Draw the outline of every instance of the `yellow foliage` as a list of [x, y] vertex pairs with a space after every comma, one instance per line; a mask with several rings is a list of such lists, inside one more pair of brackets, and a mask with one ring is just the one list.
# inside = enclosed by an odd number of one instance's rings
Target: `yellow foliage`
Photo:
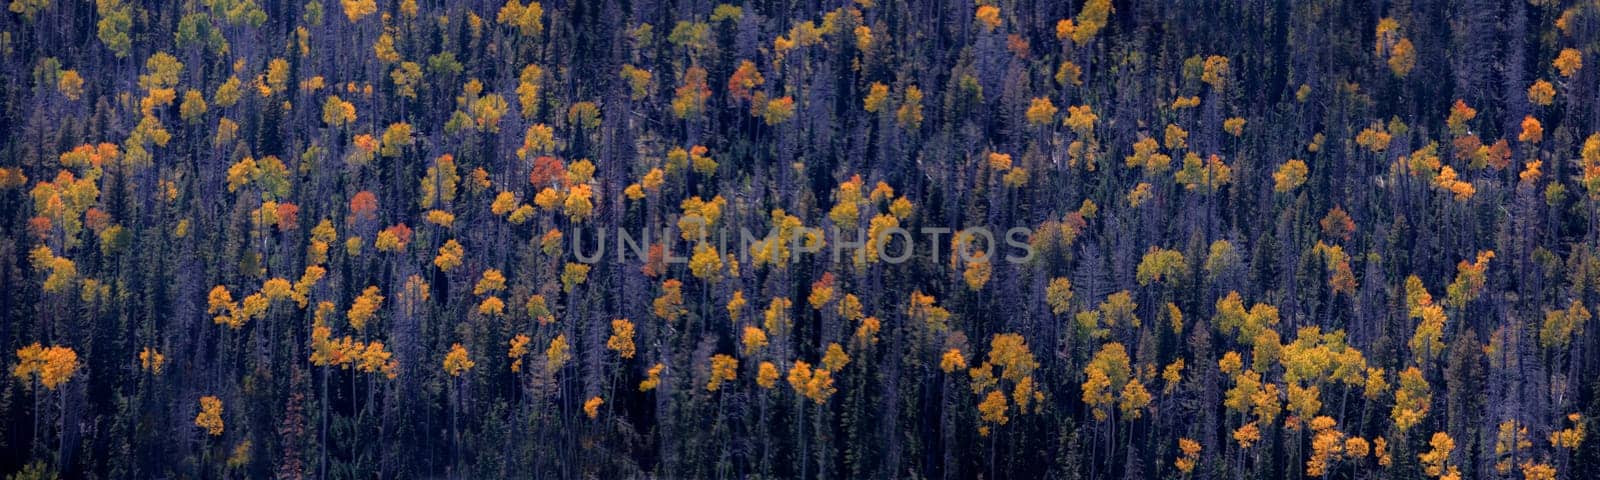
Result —
[[1163, 145], [1170, 150], [1177, 150], [1187, 148], [1187, 139], [1190, 133], [1176, 124], [1168, 124], [1164, 131], [1164, 136]]
[[598, 396], [594, 396], [586, 400], [583, 406], [583, 410], [589, 419], [595, 419], [598, 415], [600, 406], [604, 404], [604, 400]]
[[1397, 428], [1403, 433], [1420, 422], [1429, 411], [1431, 400], [1431, 389], [1418, 368], [1411, 367], [1399, 373], [1400, 388], [1395, 391], [1395, 400], [1391, 415]]
[[35, 379], [48, 390], [53, 390], [70, 379], [78, 368], [77, 354], [72, 348], [55, 345], [43, 347], [40, 343], [37, 342], [17, 350], [18, 364], [12, 369], [13, 376], [20, 380]]
[[1141, 381], [1137, 378], [1132, 378], [1124, 387], [1119, 396], [1120, 400], [1119, 407], [1123, 414], [1125, 419], [1136, 419], [1141, 418], [1144, 408], [1149, 405], [1152, 397]]
[[[1362, 146], [1375, 153], [1383, 151], [1387, 149], [1392, 140], [1392, 136], [1380, 121], [1375, 123], [1359, 132], [1355, 140], [1357, 144]], [[1313, 142], [1319, 144], [1321, 142]]]
[[194, 423], [197, 426], [206, 429], [207, 433], [212, 436], [221, 436], [224, 430], [224, 424], [221, 414], [223, 406], [220, 399], [214, 396], [205, 396], [200, 398], [200, 411], [195, 418]]
[[1389, 386], [1385, 376], [1385, 370], [1381, 368], [1370, 368], [1365, 371], [1367, 375], [1363, 386], [1364, 388], [1363, 393], [1364, 397], [1370, 400], [1375, 400], [1384, 393], [1388, 392]]
[[507, 356], [514, 360], [510, 367], [513, 372], [520, 372], [523, 360], [522, 359], [529, 351], [528, 346], [531, 342], [531, 338], [524, 334], [518, 334], [509, 341], [509, 347]]
[[150, 347], [145, 347], [139, 354], [142, 369], [149, 371], [155, 375], [160, 375], [163, 371], [166, 360], [165, 356], [155, 349]]
[[375, 0], [340, 0], [344, 13], [349, 21], [353, 23], [358, 21], [368, 15], [375, 13], [377, 9]]
[[384, 299], [378, 287], [369, 285], [353, 302], [347, 316], [352, 327], [361, 331], [369, 321], [373, 318], [380, 307]]
[[683, 305], [683, 298], [681, 290], [682, 284], [678, 279], [667, 279], [662, 284], [662, 295], [653, 300], [653, 311], [656, 316], [665, 320], [674, 321], [682, 317], [687, 311]]
[[1521, 129], [1517, 141], [1537, 144], [1542, 140], [1544, 130], [1540, 121], [1528, 114], [1522, 121], [1520, 125]]
[[1261, 439], [1261, 434], [1256, 422], [1250, 422], [1235, 430], [1232, 434], [1232, 438], [1237, 442], [1241, 449], [1248, 449]]
[[725, 354], [716, 354], [710, 360], [710, 369], [709, 380], [706, 386], [706, 391], [717, 392], [725, 381], [732, 381], [736, 379], [736, 374], [739, 363], [737, 359]]
[[1037, 127], [1041, 127], [1048, 126], [1054, 119], [1058, 109], [1048, 97], [1037, 97], [1032, 99], [1030, 105], [1025, 114], [1028, 123]]
[[991, 5], [983, 5], [976, 8], [975, 19], [986, 32], [993, 32], [1001, 23], [999, 8]]
[[881, 83], [875, 82], [869, 87], [869, 91], [864, 100], [864, 109], [870, 113], [875, 113], [883, 109], [887, 103], [889, 94], [889, 87]]
[[1140, 182], [1128, 193], [1127, 198], [1128, 204], [1132, 207], [1136, 208], [1143, 204], [1152, 198], [1154, 194], [1151, 191], [1152, 186], [1146, 182]]
[[460, 243], [453, 239], [451, 239], [438, 249], [438, 254], [435, 258], [433, 263], [442, 270], [447, 272], [461, 265], [465, 252]]
[[991, 391], [978, 406], [981, 417], [983, 421], [999, 425], [1004, 425], [1010, 420], [1007, 415], [1008, 405], [1006, 395], [999, 391]]
[[707, 85], [707, 73], [705, 69], [698, 67], [690, 67], [684, 74], [682, 85], [676, 89], [671, 105], [674, 116], [680, 119], [690, 119], [699, 117], [706, 109], [706, 103], [711, 95], [711, 91]]
[[1551, 432], [1549, 436], [1549, 440], [1552, 446], [1569, 450], [1576, 450], [1583, 442], [1586, 437], [1586, 423], [1580, 414], [1575, 412], [1568, 415], [1567, 419], [1574, 424], [1572, 427]]
[[1178, 445], [1182, 456], [1175, 461], [1175, 467], [1181, 472], [1185, 474], [1191, 473], [1198, 463], [1199, 457], [1202, 447], [1198, 442], [1188, 438], [1179, 438]]
[[1229, 60], [1226, 56], [1213, 55], [1208, 57], [1204, 60], [1203, 69], [1201, 77], [1201, 81], [1209, 85], [1214, 89], [1221, 90], [1225, 87], [1231, 74], [1231, 69]]
[[756, 353], [761, 349], [768, 345], [768, 338], [765, 332], [758, 327], [752, 326], [745, 326], [742, 331], [741, 340], [743, 355], [750, 356]]
[[973, 255], [973, 260], [966, 263], [963, 272], [963, 278], [969, 290], [976, 291], [982, 290], [989, 280], [992, 274], [993, 268], [986, 252], [978, 252]]
[[828, 371], [835, 372], [840, 371], [849, 364], [851, 360], [848, 354], [845, 353], [841, 345], [837, 343], [830, 343], [822, 359], [822, 364]]
[[1069, 85], [1078, 86], [1082, 86], [1082, 68], [1069, 60], [1063, 60], [1057, 69], [1054, 78], [1057, 84], [1064, 86]]
[[1284, 163], [1273, 173], [1274, 185], [1274, 190], [1280, 193], [1288, 192], [1293, 190], [1304, 184], [1308, 173], [1307, 165], [1303, 161], [1296, 159], [1291, 159]]
[[1081, 46], [1088, 43], [1096, 34], [1106, 26], [1109, 15], [1114, 11], [1111, 0], [1087, 0], [1083, 5], [1078, 15], [1068, 22], [1064, 33], [1062, 23], [1057, 23], [1057, 37], [1061, 37], [1063, 33], [1068, 34], [1075, 44]]
[[1455, 442], [1449, 435], [1443, 432], [1435, 432], [1429, 442], [1431, 450], [1417, 455], [1424, 468], [1424, 473], [1433, 477], [1442, 477], [1456, 468], [1447, 466], [1452, 452], [1455, 448]]
[[665, 367], [664, 364], [656, 363], [647, 372], [646, 379], [641, 382], [638, 387], [639, 391], [643, 392], [652, 390], [659, 386], [660, 382], [660, 376]]
[[723, 263], [720, 255], [715, 248], [706, 243], [701, 243], [694, 250], [689, 263], [692, 274], [696, 277], [714, 283], [722, 278]]
[[483, 295], [488, 293], [497, 292], [504, 290], [506, 286], [506, 280], [503, 274], [497, 269], [487, 269], [482, 274], [480, 279], [475, 286], [473, 290], [474, 295]]
[[906, 87], [903, 100], [899, 108], [896, 113], [896, 118], [901, 127], [911, 130], [915, 130], [919, 128], [924, 117], [922, 101], [923, 99], [923, 93], [916, 85]]
[[1245, 118], [1235, 117], [1224, 120], [1223, 127], [1226, 132], [1233, 136], [1238, 137], [1242, 135], [1246, 122]]
[[1527, 90], [1527, 97], [1530, 103], [1541, 106], [1548, 106], [1552, 104], [1556, 93], [1554, 87], [1550, 82], [1543, 79], [1539, 79], [1529, 86]]
[[550, 343], [548, 347], [545, 351], [545, 363], [546, 371], [552, 374], [560, 371], [572, 357], [570, 344], [564, 334], [558, 334]]
[[[1562, 77], [1571, 78], [1583, 67], [1582, 56], [1578, 50], [1571, 48], [1564, 48], [1552, 63]], [[62, 81], [65, 82], [65, 77]]]
[[1331, 417], [1321, 416], [1312, 419], [1312, 426], [1315, 433], [1312, 440], [1312, 454], [1306, 463], [1306, 476], [1324, 476], [1333, 462], [1337, 460], [1344, 453], [1345, 443], [1343, 433], [1333, 429], [1336, 423]]
[[770, 389], [774, 387], [780, 375], [775, 365], [770, 362], [763, 361], [759, 364], [756, 382], [761, 388]]
[[619, 357], [626, 359], [632, 359], [635, 355], [635, 348], [634, 339], [635, 327], [633, 323], [626, 319], [615, 319], [611, 321], [612, 333], [607, 342], [607, 348], [618, 353]]
[[1557, 471], [1555, 467], [1547, 463], [1538, 463], [1531, 460], [1524, 460], [1519, 466], [1523, 472], [1525, 480], [1555, 480], [1557, 477]]
[[446, 355], [443, 361], [443, 368], [446, 373], [453, 377], [457, 377], [475, 367], [476, 363], [469, 358], [468, 351], [459, 343], [454, 343], [449, 351]]
[[1464, 135], [1467, 131], [1465, 123], [1475, 118], [1477, 114], [1477, 110], [1469, 106], [1462, 99], [1457, 99], [1453, 105], [1450, 114], [1447, 118], [1447, 126], [1454, 135]]
[[792, 301], [786, 297], [777, 297], [770, 301], [768, 307], [763, 313], [763, 327], [769, 332], [782, 338], [788, 334], [793, 326], [793, 320], [789, 312], [793, 305]]
[[1068, 116], [1063, 120], [1063, 124], [1069, 127], [1080, 136], [1086, 137], [1092, 135], [1098, 116], [1089, 105], [1068, 106]]
[[1401, 38], [1390, 50], [1390, 55], [1386, 62], [1393, 73], [1399, 77], [1406, 77], [1415, 66], [1416, 60], [1416, 52], [1414, 46], [1409, 38]]
[[499, 316], [504, 314], [505, 305], [503, 300], [496, 296], [489, 296], [480, 303], [477, 310], [480, 315], [491, 316]]
[[1163, 368], [1162, 377], [1165, 382], [1163, 390], [1163, 394], [1171, 394], [1177, 387], [1182, 378], [1182, 373], [1186, 366], [1185, 362], [1183, 358], [1179, 358]]
[[534, 0], [523, 6], [519, 0], [508, 0], [497, 13], [496, 22], [500, 24], [516, 27], [521, 34], [526, 37], [532, 37], [541, 34], [544, 28], [542, 18], [544, 12], [541, 4]]

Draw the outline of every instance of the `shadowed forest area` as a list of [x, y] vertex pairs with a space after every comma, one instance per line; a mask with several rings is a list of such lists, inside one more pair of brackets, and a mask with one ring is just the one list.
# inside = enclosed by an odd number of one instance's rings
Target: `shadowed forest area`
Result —
[[[1600, 415], [1600, 196], [1600, 2], [1592, 0], [728, 0], [0, 0], [0, 263], [0, 474], [20, 478], [769, 478], [1576, 479], [1600, 477], [1600, 446], [1586, 431]], [[758, 236], [718, 243], [707, 238], [740, 228]]]

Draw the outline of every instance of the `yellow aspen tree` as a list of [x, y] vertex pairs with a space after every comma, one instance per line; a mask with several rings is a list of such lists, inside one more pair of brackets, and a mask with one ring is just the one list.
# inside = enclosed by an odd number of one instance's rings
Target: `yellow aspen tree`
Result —
[[1431, 389], [1418, 368], [1413, 366], [1399, 373], [1400, 387], [1395, 392], [1395, 400], [1391, 415], [1397, 428], [1402, 434], [1420, 422], [1429, 410], [1432, 398]]
[[653, 300], [652, 307], [653, 312], [657, 317], [672, 322], [687, 314], [682, 294], [682, 282], [675, 279], [667, 279], [662, 284], [662, 295]]
[[896, 113], [896, 119], [901, 127], [910, 130], [917, 130], [924, 118], [923, 111], [923, 92], [914, 84], [905, 89], [902, 102]]
[[652, 390], [659, 386], [661, 379], [660, 377], [666, 366], [661, 363], [656, 363], [647, 371], [645, 380], [641, 381], [638, 387], [639, 391], [643, 392]]
[[967, 363], [960, 350], [956, 348], [952, 348], [942, 353], [940, 364], [940, 368], [947, 374], [952, 373], [958, 370], [962, 370], [967, 368]]
[[1274, 185], [1274, 190], [1280, 193], [1284, 193], [1292, 191], [1304, 184], [1308, 174], [1308, 170], [1307, 165], [1303, 161], [1296, 159], [1291, 159], [1283, 164], [1273, 173]]
[[150, 372], [155, 375], [160, 375], [163, 371], [166, 360], [165, 356], [155, 349], [151, 347], [145, 347], [140, 352], [139, 357], [141, 364], [141, 368]]
[[837, 372], [842, 370], [851, 360], [848, 354], [845, 353], [841, 345], [837, 343], [830, 343], [822, 359], [822, 364], [829, 372]]
[[1201, 81], [1209, 85], [1216, 90], [1222, 90], [1226, 87], [1231, 75], [1231, 70], [1229, 58], [1225, 56], [1215, 55], [1211, 55], [1204, 60]]
[[454, 343], [445, 357], [443, 361], [443, 368], [447, 374], [453, 377], [459, 377], [463, 373], [470, 371], [476, 364], [470, 358], [467, 350], [459, 343]]
[[1132, 374], [1128, 356], [1122, 344], [1114, 342], [1105, 345], [1095, 354], [1084, 370], [1088, 378], [1082, 385], [1082, 400], [1091, 407], [1096, 420], [1104, 420], [1108, 418], [1108, 408], [1113, 400], [1113, 392], [1121, 392], [1126, 386]]
[[1174, 466], [1182, 473], [1186, 475], [1191, 473], [1197, 465], [1202, 448], [1200, 444], [1194, 440], [1187, 438], [1179, 438], [1178, 444], [1181, 455], [1174, 463]]
[[768, 338], [765, 332], [761, 328], [754, 326], [744, 326], [741, 337], [742, 351], [743, 356], [751, 356], [757, 353], [763, 348], [768, 345]]
[[545, 367], [547, 372], [553, 375], [562, 369], [572, 357], [570, 345], [564, 333], [560, 334], [550, 341], [548, 348], [545, 351]]
[[860, 347], [864, 348], [878, 343], [877, 333], [882, 329], [881, 321], [876, 317], [866, 317], [861, 320], [853, 337]]
[[531, 338], [524, 334], [518, 334], [509, 341], [509, 347], [507, 356], [513, 360], [510, 366], [512, 372], [520, 372], [523, 364], [523, 357], [529, 353], [528, 345], [531, 343]]
[[518, 0], [508, 0], [496, 14], [496, 22], [500, 24], [515, 27], [520, 34], [525, 37], [536, 37], [544, 31], [543, 18], [544, 10], [540, 2], [531, 1], [524, 5]]
[[1526, 143], [1536, 144], [1542, 141], [1544, 130], [1541, 122], [1536, 118], [1531, 115], [1527, 115], [1522, 121], [1520, 125], [1521, 129], [1518, 137], [1518, 141]]
[[980, 26], [987, 32], [993, 32], [1001, 24], [1000, 11], [998, 7], [991, 5], [981, 5], [976, 10], [975, 15], [975, 19]]
[[1025, 116], [1029, 124], [1036, 127], [1045, 127], [1051, 125], [1054, 121], [1055, 117], [1059, 110], [1048, 97], [1038, 97], [1032, 99], [1029, 108], [1025, 111]]
[[377, 286], [368, 286], [353, 302], [347, 314], [350, 325], [357, 330], [361, 330], [374, 318], [384, 299]]
[[1312, 447], [1312, 453], [1306, 464], [1306, 476], [1323, 476], [1327, 474], [1328, 470], [1344, 453], [1344, 434], [1335, 429], [1336, 421], [1326, 416], [1317, 416], [1310, 421], [1313, 432]]
[[1233, 117], [1224, 120], [1223, 127], [1224, 131], [1235, 137], [1242, 136], [1246, 123], [1247, 123], [1245, 119], [1240, 117]]
[[1143, 257], [1137, 267], [1136, 272], [1136, 279], [1142, 287], [1154, 282], [1161, 283], [1169, 283], [1177, 281], [1184, 275], [1186, 266], [1183, 256], [1180, 252], [1156, 247], [1152, 247]]
[[1169, 395], [1175, 391], [1182, 379], [1182, 373], [1186, 367], [1184, 358], [1178, 358], [1163, 368], [1162, 377], [1165, 383], [1163, 389], [1163, 395]]
[[[978, 406], [981, 418], [986, 424], [992, 424], [998, 426], [1007, 424], [1010, 418], [1006, 415], [1008, 408], [1007, 398], [1004, 393], [997, 390], [989, 392], [985, 398]], [[981, 436], [988, 436], [990, 430], [988, 425], [982, 425], [979, 431]]]
[[57, 345], [46, 347], [36, 342], [17, 350], [18, 364], [12, 369], [13, 376], [22, 380], [36, 380], [48, 390], [52, 390], [71, 379], [78, 367], [78, 360], [76, 352], [70, 348]]
[[772, 362], [764, 361], [759, 364], [756, 382], [761, 388], [770, 389], [774, 387], [780, 375], [776, 367]]
[[1419, 459], [1423, 466], [1425, 475], [1433, 477], [1458, 476], [1457, 467], [1448, 464], [1452, 453], [1455, 448], [1455, 442], [1446, 432], [1435, 432], [1429, 442], [1431, 449], [1418, 455]]
[[[1572, 48], [1565, 48], [1559, 53], [1557, 57], [1552, 63], [1562, 77], [1571, 78], [1581, 69], [1583, 65], [1581, 52]], [[65, 76], [63, 76], [63, 83], [65, 80]]]
[[1068, 106], [1068, 116], [1063, 120], [1063, 124], [1067, 126], [1081, 137], [1089, 137], [1093, 135], [1094, 130], [1098, 117], [1089, 105]]
[[1554, 86], [1548, 81], [1543, 79], [1539, 79], [1529, 86], [1527, 90], [1527, 98], [1530, 103], [1540, 106], [1548, 106], [1553, 103], [1556, 93]]
[[1549, 438], [1552, 447], [1560, 448], [1575, 451], [1583, 442], [1586, 437], [1586, 423], [1580, 413], [1575, 412], [1566, 416], [1567, 420], [1574, 426], [1551, 432]]
[[1497, 428], [1495, 447], [1495, 470], [1502, 475], [1507, 475], [1511, 473], [1513, 457], [1521, 457], [1520, 452], [1532, 448], [1532, 443], [1529, 439], [1527, 426], [1519, 423], [1514, 419], [1510, 419], [1501, 423]]
[[706, 391], [715, 392], [719, 390], [724, 382], [732, 381], [736, 379], [738, 364], [738, 360], [726, 354], [717, 354], [711, 357], [710, 362], [709, 379], [706, 385]]
[[626, 319], [615, 319], [611, 321], [612, 333], [607, 342], [607, 348], [618, 353], [619, 357], [626, 359], [632, 359], [635, 355], [635, 348], [634, 339], [635, 327], [633, 323]]
[[1130, 420], [1141, 418], [1144, 409], [1148, 406], [1152, 399], [1151, 395], [1138, 378], [1132, 378], [1126, 384], [1121, 392], [1119, 407], [1125, 418]]
[[605, 402], [600, 396], [592, 396], [584, 402], [583, 409], [586, 416], [591, 419], [595, 419], [599, 413], [599, 409]]
[[676, 90], [671, 105], [674, 116], [684, 120], [698, 118], [706, 110], [706, 103], [712, 93], [707, 85], [707, 73], [705, 69], [698, 67], [690, 67], [683, 76], [682, 83]]
[[220, 436], [224, 431], [224, 423], [221, 415], [223, 406], [221, 400], [214, 396], [205, 396], [200, 398], [200, 410], [193, 423], [197, 426], [205, 429], [208, 434], [212, 436]]
[[1261, 433], [1256, 422], [1249, 422], [1239, 428], [1234, 430], [1231, 436], [1238, 444], [1241, 449], [1248, 449], [1261, 439]]

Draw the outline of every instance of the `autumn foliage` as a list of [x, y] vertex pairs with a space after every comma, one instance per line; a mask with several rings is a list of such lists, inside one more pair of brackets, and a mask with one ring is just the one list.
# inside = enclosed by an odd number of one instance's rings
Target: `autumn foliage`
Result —
[[1600, 478], [1600, 452], [1587, 430], [1600, 413], [1595, 302], [1600, 301], [1599, 7], [1592, 2], [1011, 2], [991, 0], [790, 2], [235, 0], [175, 2], [12, 0], [0, 25], [0, 334], [11, 376], [0, 392], [0, 474], [22, 478]]

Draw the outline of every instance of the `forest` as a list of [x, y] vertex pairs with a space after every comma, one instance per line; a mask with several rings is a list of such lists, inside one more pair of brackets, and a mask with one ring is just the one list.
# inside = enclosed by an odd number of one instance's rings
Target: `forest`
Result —
[[0, 474], [9, 478], [533, 478], [1600, 479], [1600, 442], [1586, 432], [1600, 417], [1600, 293], [1600, 0], [0, 0], [0, 378]]

